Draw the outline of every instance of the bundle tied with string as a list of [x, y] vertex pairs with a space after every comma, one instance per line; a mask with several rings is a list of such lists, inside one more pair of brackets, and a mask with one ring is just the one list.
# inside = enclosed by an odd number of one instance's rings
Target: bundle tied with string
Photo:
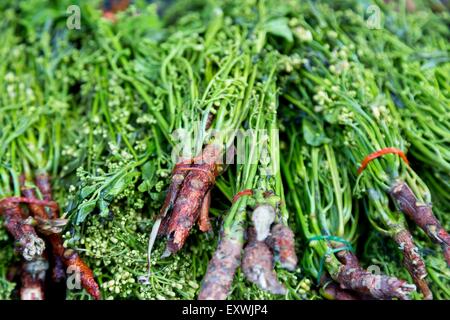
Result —
[[222, 156], [223, 146], [215, 144], [210, 144], [205, 147], [200, 155], [191, 159], [179, 161], [174, 167], [171, 177], [171, 182], [163, 205], [152, 228], [148, 243], [147, 262], [147, 275], [139, 276], [138, 281], [144, 284], [148, 284], [151, 273], [151, 254], [157, 235], [167, 236], [168, 240], [167, 247], [161, 258], [166, 257], [180, 249], [184, 243], [193, 224], [198, 220], [199, 228], [203, 233], [211, 230], [211, 225], [209, 219], [209, 210], [211, 198], [211, 189], [220, 170], [218, 158]]
[[416, 289], [415, 285], [408, 284], [406, 281], [393, 277], [382, 274], [374, 274], [366, 270], [361, 267], [357, 258], [354, 254], [354, 250], [350, 243], [346, 240], [335, 236], [320, 235], [309, 238], [307, 242], [325, 240], [338, 242], [343, 244], [343, 246], [335, 247], [332, 244], [332, 248], [328, 247], [326, 252], [322, 256], [320, 260], [318, 276], [317, 277], [317, 283], [320, 284], [324, 268], [327, 262], [326, 258], [335, 253], [340, 265], [336, 271], [329, 270], [331, 277], [340, 285], [340, 289], [349, 290], [350, 293], [354, 292], [358, 298], [362, 299], [366, 297], [385, 300], [395, 298], [408, 301], [410, 293]]
[[324, 272], [324, 266], [326, 257], [330, 255], [331, 254], [337, 253], [345, 250], [347, 251], [354, 252], [354, 248], [352, 247], [351, 243], [344, 239], [336, 236], [328, 235], [317, 235], [307, 239], [308, 244], [309, 243], [313, 241], [318, 241], [323, 240], [339, 242], [345, 245], [336, 248], [332, 248], [328, 247], [327, 251], [321, 256], [319, 265], [319, 269], [318, 274], [316, 280], [318, 285], [320, 285], [323, 272]]
[[397, 148], [392, 147], [388, 147], [374, 152], [365, 157], [361, 163], [360, 167], [358, 169], [358, 174], [361, 174], [363, 171], [371, 161], [377, 158], [387, 154], [395, 154], [399, 155], [402, 160], [409, 166], [409, 162], [404, 152], [401, 150]]

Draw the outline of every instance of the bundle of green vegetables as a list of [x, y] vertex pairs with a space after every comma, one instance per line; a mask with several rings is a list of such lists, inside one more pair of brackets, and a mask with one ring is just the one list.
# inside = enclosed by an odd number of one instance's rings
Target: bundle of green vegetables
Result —
[[[448, 217], [450, 177], [449, 134], [449, 12], [428, 1], [321, 1], [311, 2], [260, 0], [225, 0], [157, 2], [135, 1], [49, 2], [42, 0], [19, 2], [10, 0], [0, 3], [0, 58], [0, 218], [4, 226], [0, 230], [0, 298], [7, 299], [349, 299], [449, 299], [450, 226]], [[80, 29], [71, 27], [68, 19], [78, 19]]]

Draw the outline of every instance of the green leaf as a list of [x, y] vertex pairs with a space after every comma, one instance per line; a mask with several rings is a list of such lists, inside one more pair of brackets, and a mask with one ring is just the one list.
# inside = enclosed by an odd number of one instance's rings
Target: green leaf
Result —
[[80, 195], [81, 193], [81, 198], [84, 199], [91, 195], [97, 188], [97, 186], [95, 185], [90, 185], [92, 186], [87, 186], [83, 188], [82, 189]]
[[104, 199], [99, 199], [98, 204], [100, 211], [100, 216], [105, 217], [107, 217], [109, 214], [109, 202]]
[[111, 186], [110, 186], [103, 191], [101, 195], [105, 200], [110, 201], [123, 192], [128, 186], [133, 185], [132, 187], [134, 188], [135, 178], [139, 176], [140, 176], [140, 172], [134, 171], [126, 174], [120, 177], [113, 182], [111, 182]]
[[138, 186], [138, 190], [143, 193], [144, 192], [149, 191], [150, 187], [149, 189], [149, 185], [148, 181], [144, 181]]
[[156, 170], [156, 169], [153, 163], [149, 161], [145, 163], [142, 168], [142, 176], [144, 180], [151, 180], [155, 174]]
[[268, 21], [264, 26], [264, 30], [267, 32], [285, 39], [289, 42], [293, 42], [293, 34], [291, 30], [288, 25], [288, 19], [286, 18], [279, 18]]
[[99, 199], [98, 204], [99, 208], [101, 211], [106, 210], [108, 209], [109, 203], [109, 202], [104, 199]]
[[81, 204], [78, 209], [77, 219], [76, 224], [78, 224], [82, 223], [91, 212], [95, 209], [97, 201], [95, 200], [91, 201], [89, 201]]
[[162, 199], [162, 193], [156, 192], [152, 192], [151, 194], [150, 192], [150, 197], [152, 200], [153, 201], [157, 201], [161, 199]]
[[114, 184], [108, 189], [107, 196], [108, 199], [111, 199], [115, 197], [121, 193], [125, 188], [127, 184], [126, 177], [126, 175], [115, 181]]
[[336, 124], [338, 121], [339, 113], [339, 109], [337, 108], [332, 111], [325, 114], [324, 117], [325, 121], [329, 122], [327, 123]]
[[150, 190], [152, 186], [156, 183], [156, 178], [157, 180], [155, 173], [156, 173], [156, 169], [153, 163], [149, 161], [142, 166], [142, 177], [144, 181], [139, 185], [138, 190], [141, 192], [145, 192]]
[[331, 142], [330, 141], [330, 139], [326, 137], [325, 133], [323, 132], [323, 128], [314, 125], [310, 122], [304, 119], [303, 124], [303, 135], [306, 142], [308, 144], [312, 146], [319, 146], [325, 143]]

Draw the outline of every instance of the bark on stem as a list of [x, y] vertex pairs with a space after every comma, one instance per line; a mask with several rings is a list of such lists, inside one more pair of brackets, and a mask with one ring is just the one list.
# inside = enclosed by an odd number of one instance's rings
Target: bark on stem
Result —
[[[47, 255], [44, 254], [39, 257], [35, 258], [31, 261], [25, 262], [22, 264], [21, 287], [20, 292], [21, 300], [44, 300], [45, 296], [44, 291], [44, 287], [46, 272], [49, 266]], [[42, 206], [33, 203], [29, 203], [29, 208], [33, 217], [48, 220], [48, 216], [45, 210]], [[37, 199], [36, 193], [34, 189], [24, 187], [24, 179], [21, 180], [21, 192], [23, 196], [29, 199]]]
[[403, 212], [421, 228], [425, 231], [432, 241], [441, 245], [447, 265], [450, 267], [450, 236], [433, 214], [431, 205], [419, 202], [417, 198], [407, 184], [402, 181], [398, 181], [393, 186], [390, 191], [391, 196], [395, 199], [401, 211]]
[[[342, 289], [351, 289], [361, 294], [370, 296], [376, 299], [380, 299], [384, 300], [388, 299], [397, 298], [403, 300], [407, 300], [410, 293], [415, 290], [415, 286], [410, 284], [403, 280], [385, 275], [374, 274], [365, 270], [361, 267], [357, 258], [351, 251], [347, 250], [337, 251], [336, 256], [342, 264], [336, 274], [332, 274], [332, 278], [340, 284]], [[337, 245], [336, 248], [342, 245]]]
[[[356, 268], [360, 268], [359, 260], [353, 252], [349, 250], [341, 250], [336, 253], [336, 255], [340, 262], [348, 266], [349, 267]], [[341, 243], [340, 245], [334, 246], [332, 247], [337, 248], [344, 246]]]
[[59, 234], [53, 234], [49, 236], [49, 240], [52, 246], [52, 251], [54, 255], [61, 258], [64, 264], [67, 268], [67, 272], [70, 273], [79, 272], [82, 286], [93, 298], [97, 300], [101, 298], [100, 288], [96, 282], [92, 271], [84, 262], [74, 250], [64, 248], [62, 239]]
[[255, 284], [260, 288], [273, 294], [279, 294], [284, 295], [286, 292], [286, 287], [278, 281], [277, 276], [274, 270], [273, 255], [270, 249], [264, 241], [258, 241], [256, 237], [256, 231], [252, 226], [248, 231], [248, 242], [245, 248], [242, 263], [242, 270], [247, 280]]
[[44, 300], [45, 298], [44, 287], [46, 270], [48, 269], [48, 263], [46, 258], [42, 256], [31, 261], [23, 262], [22, 265], [20, 296], [21, 300]]
[[270, 236], [266, 239], [266, 243], [271, 247], [275, 254], [275, 259], [279, 261], [282, 267], [290, 271], [294, 271], [296, 267], [298, 262], [298, 258], [295, 252], [295, 243], [294, 234], [290, 228], [284, 224], [278, 223], [271, 228], [271, 232]]
[[424, 262], [418, 251], [418, 249], [415, 245], [412, 238], [411, 233], [407, 230], [404, 229], [394, 235], [394, 241], [398, 244], [401, 251], [403, 255], [403, 263], [413, 279], [414, 282], [423, 294], [425, 299], [430, 301], [433, 297], [432, 292], [431, 292], [425, 279], [427, 275], [426, 267]]
[[241, 252], [243, 245], [243, 241], [229, 237], [223, 237], [220, 241], [214, 254], [208, 265], [206, 273], [204, 277], [198, 298], [200, 300], [225, 300], [229, 293], [237, 267], [240, 265]]
[[[50, 243], [52, 247], [52, 252], [55, 259], [55, 267], [58, 268], [63, 264], [67, 267], [68, 272], [80, 272], [81, 283], [84, 289], [96, 300], [101, 299], [100, 288], [96, 282], [92, 271], [84, 262], [74, 250], [64, 248], [63, 244], [63, 240], [60, 234], [50, 234], [48, 237]], [[45, 200], [52, 201], [52, 192], [49, 175], [45, 174], [41, 174], [36, 176], [36, 184], [40, 190]], [[59, 218], [59, 212], [56, 210], [51, 210], [51, 218], [55, 219]], [[60, 279], [62, 270], [54, 270], [54, 276]]]
[[211, 230], [211, 224], [209, 218], [209, 212], [211, 200], [211, 190], [209, 190], [205, 196], [202, 203], [200, 210], [199, 220], [198, 225], [199, 223], [199, 229], [203, 232], [207, 232]]
[[222, 147], [217, 145], [212, 144], [205, 147], [201, 156], [201, 163], [192, 165], [185, 170], [190, 171], [184, 179], [180, 190], [175, 201], [170, 219], [168, 223], [167, 230], [168, 239], [165, 256], [172, 253], [176, 252], [182, 248], [187, 238], [192, 227], [199, 217], [201, 206], [206, 195], [215, 183], [215, 178], [218, 174], [217, 170], [217, 166], [222, 155]]
[[52, 192], [50, 178], [48, 174], [42, 173], [40, 174], [36, 174], [35, 180], [36, 184], [36, 185], [40, 191], [44, 200], [48, 201], [52, 201]]
[[336, 273], [332, 276], [334, 280], [340, 283], [342, 289], [350, 289], [363, 294], [369, 295], [376, 299], [383, 299], [381, 300], [396, 298], [403, 300], [408, 300], [411, 292], [415, 290], [415, 286], [409, 284], [402, 280], [390, 276], [374, 274], [365, 270], [360, 267], [353, 267], [343, 264], [342, 264]]
[[3, 213], [5, 220], [5, 226], [16, 242], [18, 250], [22, 255], [25, 260], [30, 261], [35, 258], [41, 256], [45, 248], [45, 242], [37, 235], [33, 226], [28, 221], [23, 218], [21, 209], [18, 203], [12, 202], [5, 202], [0, 207], [0, 209], [3, 209]]

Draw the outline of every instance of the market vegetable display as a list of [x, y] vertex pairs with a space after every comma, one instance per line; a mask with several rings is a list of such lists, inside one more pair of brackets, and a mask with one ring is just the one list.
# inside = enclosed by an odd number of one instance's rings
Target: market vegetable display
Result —
[[[234, 186], [233, 179], [227, 183], [222, 183], [219, 187], [232, 202], [230, 210], [225, 219], [218, 246], [210, 263], [199, 294], [199, 299], [223, 299], [228, 295], [236, 268], [240, 265], [247, 280], [255, 284], [260, 288], [274, 294], [288, 294], [285, 286], [279, 282], [274, 271], [274, 261], [278, 261], [281, 267], [291, 271], [296, 270], [297, 260], [294, 245], [294, 235], [287, 224], [289, 216], [284, 199], [280, 168], [278, 127], [276, 119], [277, 97], [274, 74], [278, 64], [272, 62], [276, 57], [270, 56], [256, 63], [254, 68], [264, 75], [265, 83], [258, 78], [249, 86], [244, 103], [251, 105], [251, 112], [247, 129], [237, 142], [237, 179]], [[268, 65], [273, 67], [266, 71]]]
[[449, 10], [429, 1], [275, 1], [271, 0], [145, 1], [94, 1], [78, 3], [80, 29], [69, 27], [71, 1], [34, 0], [25, 2], [3, 1], [0, 5], [0, 217], [0, 298], [30, 300], [57, 299], [315, 299], [354, 300], [377, 299], [450, 299], [449, 286], [450, 244], [448, 211], [450, 207]]
[[[375, 275], [363, 269], [354, 253], [352, 242], [356, 241], [358, 224], [358, 208], [352, 207], [352, 200], [349, 179], [346, 169], [340, 171], [337, 165], [338, 161], [332, 147], [326, 141], [305, 141], [304, 146], [313, 143], [314, 147], [309, 149], [292, 146], [293, 151], [285, 166], [285, 173], [290, 189], [296, 190], [296, 194], [292, 195], [299, 217], [303, 232], [314, 252], [304, 256], [305, 267], [316, 277], [318, 283], [327, 282], [323, 279], [325, 268], [333, 280], [339, 283], [342, 289], [350, 289], [373, 298], [385, 299], [395, 297], [405, 300], [414, 287], [402, 280], [382, 275]], [[303, 126], [312, 125], [305, 122]], [[292, 139], [296, 144], [298, 138]], [[298, 133], [291, 134], [298, 137]], [[321, 130], [319, 125], [316, 130]], [[304, 127], [303, 131], [309, 130]], [[327, 283], [324, 288], [326, 291]]]

